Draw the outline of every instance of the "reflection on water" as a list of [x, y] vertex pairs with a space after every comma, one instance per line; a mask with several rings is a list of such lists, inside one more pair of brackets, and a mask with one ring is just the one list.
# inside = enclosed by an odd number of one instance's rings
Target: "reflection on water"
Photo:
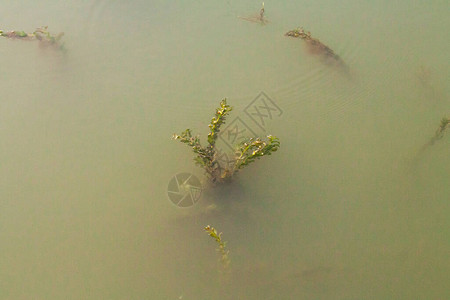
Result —
[[[16, 30], [30, 32], [44, 25], [56, 32], [64, 32], [65, 55], [16, 39], [0, 39], [2, 61], [0, 115], [0, 249], [0, 299], [444, 299], [450, 297], [446, 279], [449, 267], [449, 135], [445, 134], [417, 158], [419, 151], [434, 135], [442, 117], [450, 117], [449, 59], [441, 33], [449, 24], [445, 3], [397, 4], [328, 1], [309, 5], [287, 1], [264, 4], [265, 27], [237, 18], [259, 10], [260, 4], [229, 1], [204, 3], [192, 1], [174, 2], [156, 1], [105, 1], [50, 3], [13, 2], [2, 5], [2, 31]], [[208, 121], [219, 100], [227, 96], [236, 116], [249, 123], [244, 110], [263, 90], [284, 113], [278, 118], [268, 121], [264, 128], [252, 127], [257, 135], [275, 134], [282, 142], [278, 153], [243, 170], [232, 185], [204, 190], [200, 202], [189, 208], [176, 208], [167, 197], [167, 185], [174, 175], [187, 172], [203, 179], [201, 170], [193, 165], [191, 152], [170, 139], [173, 133], [187, 127], [206, 138]], [[286, 38], [283, 33], [300, 26], [307, 28], [348, 65], [349, 77], [304, 51], [301, 41]], [[230, 259], [230, 276], [219, 273], [215, 246], [202, 229], [209, 224], [223, 232]]]

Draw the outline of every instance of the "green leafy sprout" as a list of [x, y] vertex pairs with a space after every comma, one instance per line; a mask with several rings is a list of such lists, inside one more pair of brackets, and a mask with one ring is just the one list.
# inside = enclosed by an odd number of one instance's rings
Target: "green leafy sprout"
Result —
[[239, 170], [260, 158], [264, 156], [269, 155], [278, 150], [280, 143], [278, 138], [271, 135], [267, 136], [268, 140], [266, 141], [259, 138], [250, 138], [236, 145], [235, 150], [233, 163], [223, 167], [219, 160], [219, 155], [215, 145], [220, 132], [220, 128], [225, 122], [227, 117], [232, 110], [232, 106], [228, 105], [226, 99], [220, 101], [220, 107], [216, 109], [216, 112], [209, 125], [210, 132], [207, 138], [208, 145], [202, 147], [199, 136], [193, 136], [191, 130], [187, 129], [179, 135], [174, 134], [173, 139], [177, 140], [191, 147], [195, 155], [194, 160], [197, 165], [203, 168], [212, 182], [222, 182], [227, 181], [233, 177]]
[[204, 228], [204, 229], [209, 235], [211, 237], [215, 240], [218, 245], [218, 249], [217, 250], [220, 254], [220, 258], [219, 260], [221, 263], [224, 270], [228, 270], [230, 265], [230, 259], [228, 255], [230, 251], [226, 249], [226, 242], [222, 240], [222, 233], [218, 233], [216, 229], [214, 228], [209, 225]]

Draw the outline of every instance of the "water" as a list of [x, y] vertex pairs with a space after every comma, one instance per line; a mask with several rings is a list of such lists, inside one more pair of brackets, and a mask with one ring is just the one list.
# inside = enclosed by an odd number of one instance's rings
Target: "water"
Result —
[[[442, 34], [450, 24], [447, 1], [431, 1], [423, 4], [345, 1], [264, 3], [269, 25], [263, 26], [236, 18], [259, 13], [260, 3], [231, 1], [220, 2], [110, 1], [67, 1], [61, 4], [17, 1], [2, 4], [1, 29], [31, 31], [45, 24], [52, 33], [64, 32], [66, 54], [39, 47], [35, 42], [1, 39], [0, 106], [0, 209], [0, 299], [444, 299], [450, 297], [446, 276], [450, 269], [449, 248], [449, 135], [418, 156], [419, 150], [433, 135], [443, 116], [450, 117], [448, 42]], [[233, 114], [252, 124], [243, 111], [262, 90], [284, 111], [281, 116], [267, 121], [266, 130], [281, 139], [281, 150], [242, 171], [234, 185], [220, 191], [205, 191], [198, 205], [188, 209], [176, 208], [167, 197], [167, 183], [176, 173], [190, 172], [202, 179], [202, 171], [194, 166], [188, 148], [169, 138], [188, 127], [205, 138], [208, 122], [222, 97], [227, 97], [234, 109]], [[284, 37], [284, 33], [301, 25], [337, 53], [350, 68], [349, 77], [306, 53], [301, 40]], [[209, 224], [221, 231], [230, 251], [230, 273], [220, 273], [215, 243], [202, 229]], [[267, 134], [253, 123], [252, 128], [259, 135]]]

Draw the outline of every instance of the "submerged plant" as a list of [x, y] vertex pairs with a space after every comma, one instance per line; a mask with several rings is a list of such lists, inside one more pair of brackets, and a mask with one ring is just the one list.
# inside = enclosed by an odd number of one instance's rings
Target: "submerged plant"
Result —
[[204, 229], [216, 242], [218, 244], [218, 248], [216, 249], [220, 254], [220, 258], [219, 260], [224, 270], [229, 270], [230, 260], [228, 255], [230, 251], [226, 249], [226, 242], [221, 239], [222, 233], [217, 233], [217, 230], [209, 225], [204, 228]]
[[212, 182], [222, 182], [231, 179], [234, 174], [239, 170], [263, 156], [269, 155], [278, 150], [280, 143], [277, 137], [269, 135], [267, 142], [258, 138], [250, 138], [236, 145], [236, 150], [231, 164], [223, 166], [219, 160], [219, 152], [215, 145], [220, 132], [220, 128], [225, 122], [228, 115], [232, 110], [232, 107], [228, 105], [225, 98], [220, 102], [220, 106], [217, 110], [209, 125], [210, 131], [207, 140], [208, 144], [204, 146], [201, 145], [199, 136], [192, 136], [191, 130], [187, 129], [179, 135], [174, 134], [172, 138], [190, 146], [195, 154], [194, 160], [196, 164], [203, 168]]
[[348, 68], [341, 58], [329, 47], [324, 44], [318, 39], [312, 37], [310, 32], [305, 30], [301, 27], [294, 29], [289, 31], [285, 33], [285, 36], [291, 37], [298, 38], [302, 39], [306, 44], [307, 49], [310, 54], [317, 55], [321, 56], [325, 62], [329, 63], [333, 63], [338, 66], [344, 71], [348, 72]]
[[5, 32], [0, 29], [0, 36], [5, 37], [11, 39], [31, 40], [35, 40], [39, 41], [42, 46], [52, 46], [60, 50], [65, 51], [64, 45], [60, 41], [64, 33], [60, 33], [56, 35], [52, 35], [48, 30], [48, 26], [43, 26], [38, 28], [32, 33], [27, 33], [23, 31], [13, 31]]
[[0, 30], [0, 36], [13, 39], [15, 38], [24, 39], [31, 39], [34, 37], [33, 34], [27, 34], [26, 32], [22, 31], [13, 31], [5, 32], [2, 30]]
[[234, 167], [235, 170], [238, 170], [251, 163], [255, 161], [255, 159], [259, 158], [265, 155], [271, 155], [271, 152], [277, 151], [277, 150], [280, 145], [279, 139], [273, 136], [269, 135], [268, 138], [268, 142], [264, 141], [259, 138], [254, 139], [250, 137], [249, 141], [243, 142], [239, 145], [236, 151], [236, 161]]
[[265, 14], [264, 1], [260, 10], [259, 15], [255, 16], [245, 17], [241, 17], [239, 16], [238, 18], [248, 21], [256, 23], [259, 23], [263, 25], [264, 25], [270, 22], [266, 19]]
[[36, 39], [40, 41], [42, 43], [48, 45], [52, 45], [62, 50], [64, 50], [63, 44], [60, 43], [60, 40], [64, 34], [63, 32], [60, 33], [56, 35], [51, 35], [48, 31], [48, 26], [44, 26], [44, 27], [37, 28], [35, 32], [33, 34], [35, 35]]
[[443, 138], [446, 130], [447, 129], [450, 127], [450, 119], [449, 119], [445, 117], [443, 118], [442, 118], [441, 122], [438, 128], [435, 132], [435, 134], [425, 146], [430, 146], [434, 145], [435, 142]]
[[444, 136], [447, 129], [450, 128], [450, 119], [445, 117], [441, 119], [441, 122], [439, 126], [435, 132], [434, 136], [430, 138], [430, 140], [424, 145], [423, 145], [418, 154], [422, 154], [425, 150], [431, 146], [433, 146], [437, 141], [442, 139]]

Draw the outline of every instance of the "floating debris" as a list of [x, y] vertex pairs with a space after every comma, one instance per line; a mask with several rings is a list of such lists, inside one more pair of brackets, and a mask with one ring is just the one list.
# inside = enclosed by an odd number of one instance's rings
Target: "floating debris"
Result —
[[305, 30], [301, 27], [296, 29], [289, 31], [284, 36], [299, 38], [305, 41], [307, 46], [308, 52], [315, 55], [319, 55], [327, 60], [327, 62], [333, 62], [340, 67], [347, 71], [348, 71], [348, 68], [342, 60], [332, 49], [325, 45], [317, 39], [312, 37], [310, 32]]
[[259, 15], [255, 16], [244, 17], [238, 16], [238, 18], [248, 21], [261, 24], [264, 25], [270, 22], [266, 19], [265, 14], [264, 1], [262, 4], [262, 9], [261, 7]]
[[62, 32], [56, 35], [52, 35], [48, 30], [48, 26], [38, 27], [33, 33], [27, 33], [23, 31], [13, 31], [5, 32], [0, 29], [0, 36], [11, 39], [18, 39], [31, 41], [35, 40], [39, 41], [40, 45], [46, 47], [52, 46], [60, 50], [65, 51], [64, 45], [60, 41], [64, 33]]

